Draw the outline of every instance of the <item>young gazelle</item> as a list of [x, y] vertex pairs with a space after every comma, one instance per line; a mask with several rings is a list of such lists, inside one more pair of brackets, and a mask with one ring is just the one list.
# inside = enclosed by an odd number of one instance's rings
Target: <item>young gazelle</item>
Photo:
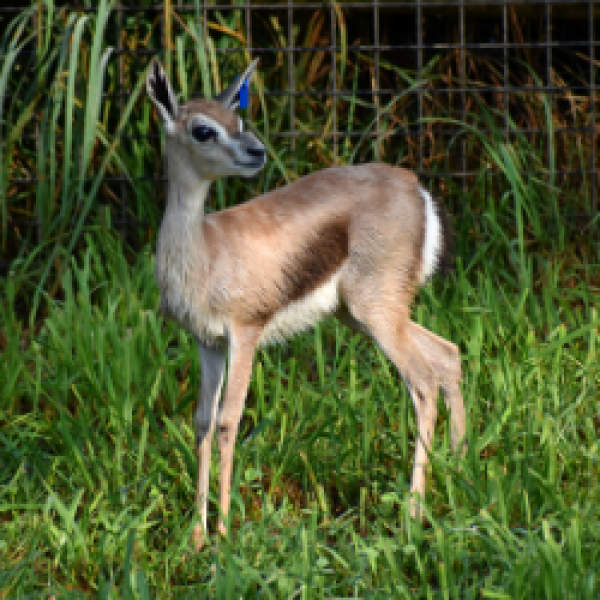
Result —
[[[202, 545], [207, 526], [207, 503], [212, 434], [217, 424], [220, 459], [220, 505], [219, 532], [225, 533], [224, 518], [228, 515], [234, 446], [257, 345], [283, 340], [329, 314], [372, 337], [397, 368], [408, 387], [417, 414], [418, 436], [411, 489], [413, 515], [419, 513], [418, 497], [425, 497], [426, 469], [436, 419], [438, 386], [442, 388], [451, 416], [451, 444], [456, 449], [465, 435], [465, 413], [460, 389], [461, 361], [458, 348], [410, 320], [410, 304], [416, 290], [439, 268], [448, 234], [438, 207], [411, 171], [382, 164], [327, 168], [238, 206], [212, 214], [204, 214], [204, 205], [212, 180], [233, 175], [252, 177], [265, 166], [266, 150], [253, 134], [245, 131], [235, 111], [242, 83], [250, 78], [258, 61], [254, 61], [236, 81], [213, 100], [192, 100], [180, 107], [162, 65], [154, 59], [147, 74], [147, 90], [160, 115], [165, 130], [168, 183], [167, 207], [160, 229], [156, 258], [156, 274], [161, 293], [161, 311], [181, 324], [197, 339], [202, 374], [196, 421], [199, 467], [196, 497], [201, 521], [193, 532], [197, 549]], [[227, 353], [230, 357], [226, 394], [218, 411]]]

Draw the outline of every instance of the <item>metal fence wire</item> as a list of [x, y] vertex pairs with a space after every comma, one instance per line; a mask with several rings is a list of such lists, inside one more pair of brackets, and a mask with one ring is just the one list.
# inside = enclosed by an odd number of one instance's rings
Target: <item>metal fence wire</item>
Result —
[[[468, 127], [509, 142], [524, 134], [537, 145], [544, 162], [538, 166], [557, 185], [578, 186], [584, 199], [579, 206], [565, 209], [565, 215], [593, 220], [598, 213], [599, 151], [597, 34], [600, 9], [598, 1], [517, 0], [453, 1], [414, 0], [402, 2], [381, 0], [328, 2], [294, 1], [186, 2], [174, 0], [157, 5], [124, 2], [117, 6], [110, 19], [115, 32], [119, 83], [104, 95], [122, 106], [131, 90], [133, 73], [139, 76], [153, 55], [159, 54], [174, 77], [183, 64], [186, 70], [198, 64], [194, 45], [182, 42], [192, 22], [202, 31], [209, 57], [230, 72], [259, 55], [265, 94], [251, 96], [250, 117], [267, 113], [269, 140], [299, 175], [304, 173], [307, 163], [332, 164], [349, 161], [384, 160], [414, 169], [443, 196], [454, 186], [467, 191], [474, 178], [481, 176], [482, 147]], [[150, 170], [135, 177], [162, 195], [161, 173]], [[152, 24], [142, 44], [131, 42], [137, 16]], [[140, 224], [122, 201], [118, 223], [124, 231]], [[111, 176], [106, 180], [122, 198], [132, 197], [127, 183]], [[490, 191], [502, 176], [489, 169]], [[296, 156], [311, 156], [311, 161], [293, 161]], [[158, 139], [156, 126], [147, 135]]]

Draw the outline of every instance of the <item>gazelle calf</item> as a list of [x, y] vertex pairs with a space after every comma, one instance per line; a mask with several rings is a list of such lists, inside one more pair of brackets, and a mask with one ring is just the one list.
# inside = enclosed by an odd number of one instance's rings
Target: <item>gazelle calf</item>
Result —
[[[435, 202], [410, 171], [380, 163], [324, 169], [237, 207], [204, 215], [204, 205], [212, 180], [233, 175], [252, 177], [265, 166], [266, 151], [254, 134], [244, 131], [242, 122], [235, 112], [242, 83], [250, 78], [258, 61], [254, 61], [236, 81], [213, 100], [192, 100], [180, 106], [162, 66], [154, 59], [147, 74], [147, 91], [160, 116], [165, 130], [168, 183], [167, 207], [159, 233], [155, 270], [161, 293], [161, 310], [193, 334], [197, 340], [202, 371], [200, 396], [195, 417], [199, 458], [197, 501], [201, 522], [193, 532], [197, 549], [202, 545], [207, 528], [207, 508], [211, 439], [217, 425], [220, 456], [220, 506], [219, 531], [225, 534], [224, 517], [228, 514], [234, 445], [250, 378], [255, 347], [282, 339], [307, 328], [328, 314], [335, 314], [346, 323], [372, 337], [394, 363], [408, 387], [415, 407], [419, 431], [411, 486], [413, 515], [418, 512], [418, 498], [425, 495], [426, 467], [436, 419], [438, 386], [442, 389], [451, 414], [451, 444], [456, 449], [465, 435], [465, 413], [460, 389], [461, 365], [459, 348], [410, 321], [410, 304], [415, 292], [439, 267], [448, 233]], [[226, 393], [218, 411], [228, 351], [229, 371]]]

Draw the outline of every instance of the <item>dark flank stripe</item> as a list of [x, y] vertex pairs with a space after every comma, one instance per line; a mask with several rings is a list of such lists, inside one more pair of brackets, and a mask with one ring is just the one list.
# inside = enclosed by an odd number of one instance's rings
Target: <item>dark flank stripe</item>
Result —
[[349, 250], [348, 231], [348, 221], [342, 218], [327, 223], [315, 233], [311, 243], [300, 247], [298, 251], [287, 258], [282, 269], [282, 278], [278, 284], [282, 306], [295, 302], [308, 295], [329, 280], [347, 258]]
[[[348, 224], [346, 219], [338, 219], [327, 223], [314, 233], [311, 242], [300, 247], [293, 253], [288, 254], [282, 261], [283, 265], [279, 276], [274, 281], [276, 303], [271, 306], [269, 302], [264, 302], [254, 308], [250, 317], [254, 320], [264, 323], [268, 322], [275, 313], [292, 303], [301, 299], [325, 283], [337, 271], [348, 256]], [[263, 298], [268, 298], [273, 296], [265, 291]]]
[[[293, 253], [288, 254], [282, 261], [282, 266], [279, 277], [274, 278], [272, 284], [275, 289], [265, 290], [253, 297], [251, 312], [246, 314], [246, 318], [254, 322], [265, 324], [272, 318], [274, 314], [292, 303], [300, 300], [325, 283], [330, 279], [348, 257], [348, 225], [347, 220], [341, 218], [327, 223], [313, 234], [311, 242], [300, 247]], [[269, 298], [276, 301], [272, 302]]]
[[310, 242], [298, 248], [294, 253], [290, 253], [283, 258], [281, 270], [278, 277], [273, 280], [275, 295], [266, 290], [258, 296], [262, 299], [271, 298], [276, 302], [262, 301], [254, 302], [254, 309], [249, 317], [254, 321], [266, 323], [272, 318], [274, 314], [294, 302], [300, 300], [325, 283], [340, 267], [348, 257], [348, 220], [340, 218], [327, 223], [314, 233]]

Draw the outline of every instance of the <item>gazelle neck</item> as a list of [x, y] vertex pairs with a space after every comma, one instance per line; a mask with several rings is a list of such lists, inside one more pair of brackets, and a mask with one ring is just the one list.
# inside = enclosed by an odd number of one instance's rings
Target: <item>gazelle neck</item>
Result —
[[182, 217], [189, 226], [200, 221], [204, 215], [204, 207], [211, 181], [198, 178], [197, 172], [185, 156], [178, 156], [183, 152], [177, 144], [172, 144], [167, 141], [167, 149], [166, 158], [168, 183], [167, 190], [167, 213], [170, 217], [177, 216]]
[[202, 221], [204, 217], [204, 207], [211, 181], [200, 179], [189, 164], [181, 149], [167, 141], [166, 165], [168, 182], [167, 187], [167, 204], [158, 235], [156, 272], [160, 288], [163, 293], [162, 304], [166, 311], [180, 320], [184, 311], [181, 299], [186, 292], [184, 283], [188, 281], [193, 263], [195, 275], [202, 276], [206, 268]]
[[194, 294], [202, 298], [202, 289], [208, 267], [205, 249], [202, 222], [204, 215], [204, 206], [211, 181], [199, 179], [189, 166], [185, 156], [177, 156], [177, 150], [167, 142], [167, 205], [160, 228], [157, 242], [156, 265], [156, 274], [161, 294], [161, 309], [163, 313], [188, 327], [192, 327], [194, 331], [203, 329], [203, 325], [194, 325], [195, 321], [191, 321], [194, 310]]

